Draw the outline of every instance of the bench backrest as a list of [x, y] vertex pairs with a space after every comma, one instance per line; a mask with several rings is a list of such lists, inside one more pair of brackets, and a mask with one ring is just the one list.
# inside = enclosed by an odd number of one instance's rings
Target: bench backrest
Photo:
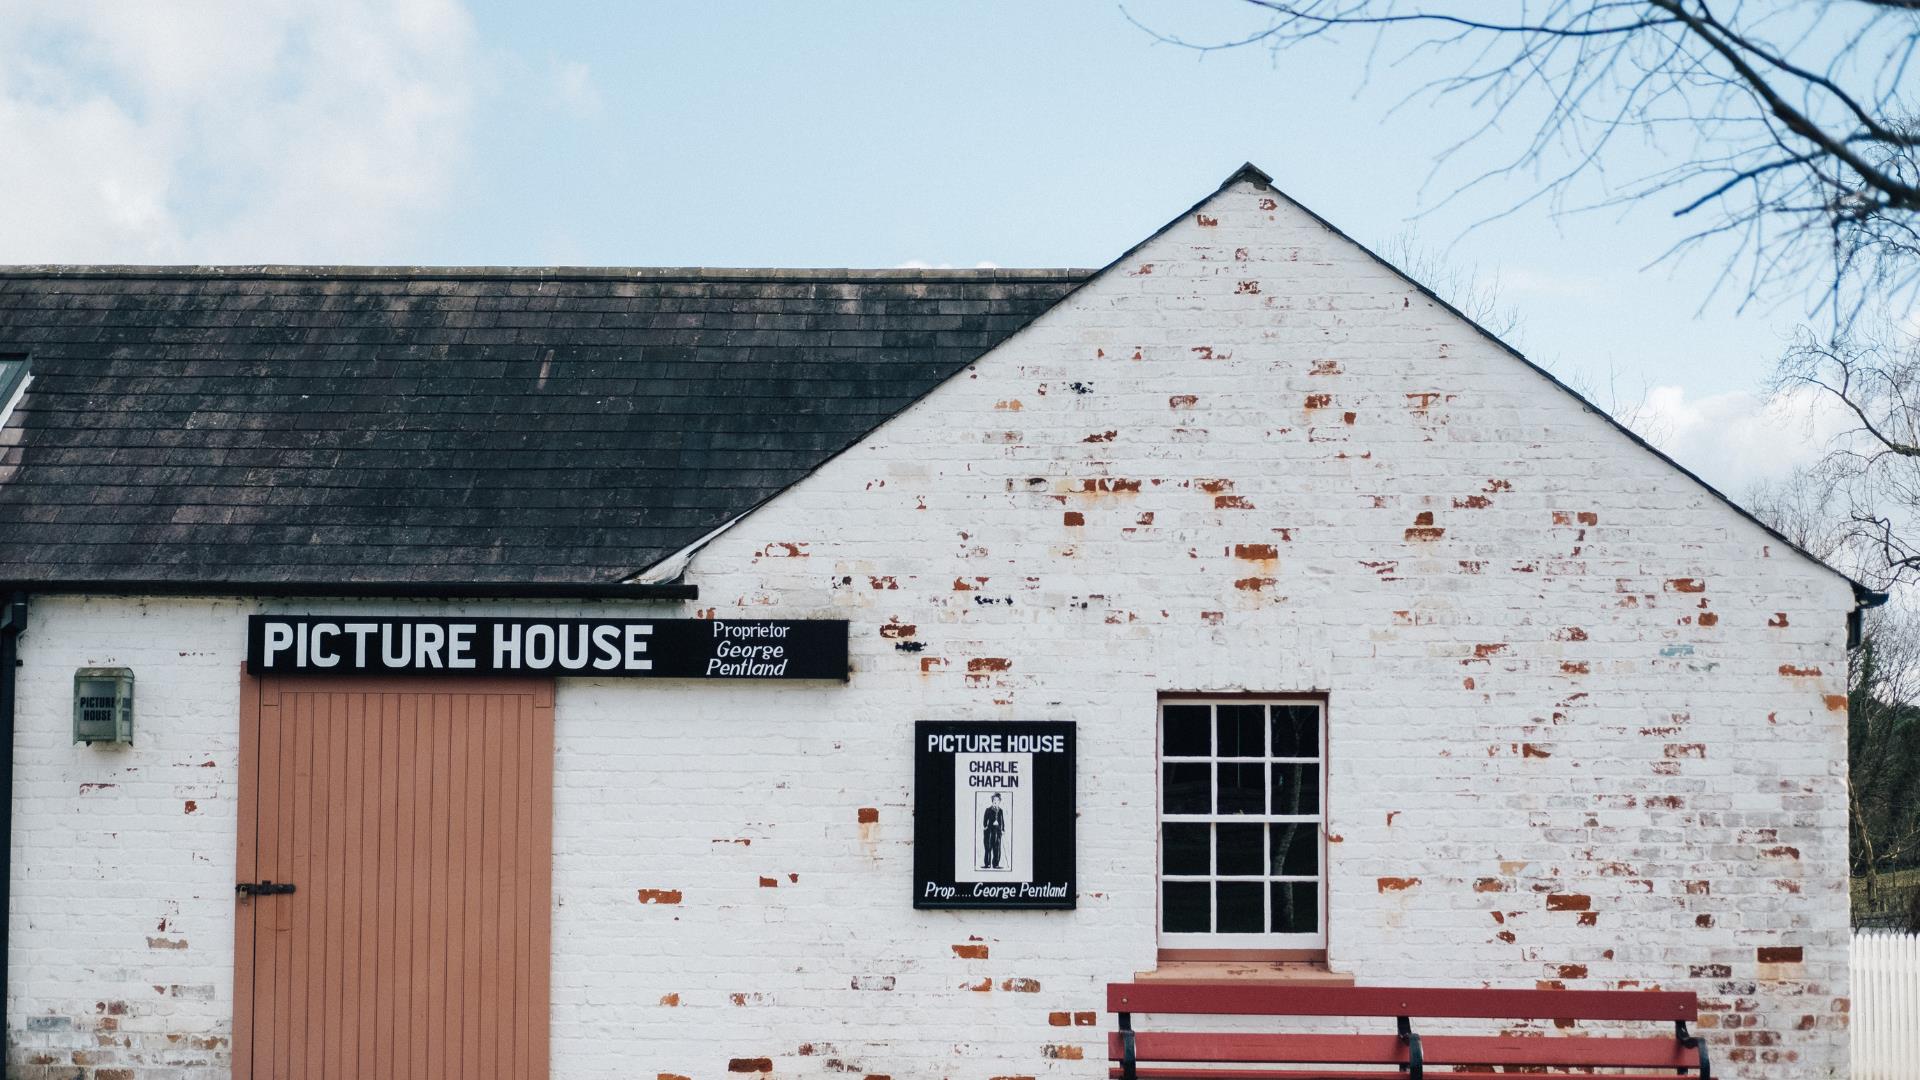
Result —
[[1697, 1021], [1698, 1003], [1695, 993], [1670, 991], [1517, 990], [1457, 988], [1351, 987], [1296, 987], [1268, 984], [1242, 985], [1154, 982], [1108, 984], [1107, 1011], [1119, 1013], [1308, 1016], [1337, 1016], [1626, 1021]]

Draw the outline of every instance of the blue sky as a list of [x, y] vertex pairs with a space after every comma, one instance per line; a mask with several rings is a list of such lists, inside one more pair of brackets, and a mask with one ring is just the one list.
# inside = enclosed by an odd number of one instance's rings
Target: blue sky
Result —
[[[1643, 424], [1658, 443], [1733, 492], [1814, 452], [1757, 394], [1797, 308], [1737, 312], [1731, 298], [1704, 301], [1722, 264], [1710, 256], [1647, 268], [1681, 234], [1666, 203], [1556, 218], [1543, 206], [1470, 227], [1537, 189], [1525, 176], [1445, 202], [1466, 172], [1430, 175], [1436, 155], [1480, 120], [1459, 103], [1401, 99], [1440, 65], [1385, 53], [1368, 78], [1361, 42], [1325, 43], [1276, 57], [1255, 49], [1202, 55], [1155, 42], [1109, 0], [963, 4], [540, 4], [423, 0], [290, 6], [237, 3], [43, 5], [0, 0], [0, 141], [17, 167], [0, 170], [0, 262], [279, 262], [678, 265], [1102, 265], [1203, 195], [1246, 159], [1271, 172], [1281, 187], [1367, 244], [1386, 247], [1411, 230], [1441, 265], [1491, 284], [1520, 318], [1519, 346], [1573, 382], [1630, 400], [1648, 394]], [[1139, 0], [1127, 9], [1140, 21], [1201, 39], [1250, 26], [1238, 4]]]

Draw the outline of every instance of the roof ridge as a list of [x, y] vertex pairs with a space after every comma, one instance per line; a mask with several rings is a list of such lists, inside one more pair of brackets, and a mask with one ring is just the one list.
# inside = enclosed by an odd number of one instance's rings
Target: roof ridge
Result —
[[167, 278], [341, 280], [361, 279], [438, 280], [507, 279], [513, 280], [788, 281], [876, 282], [899, 281], [1079, 281], [1096, 272], [1091, 268], [811, 268], [519, 266], [411, 266], [260, 264], [213, 265], [55, 264], [0, 265], [0, 278]]

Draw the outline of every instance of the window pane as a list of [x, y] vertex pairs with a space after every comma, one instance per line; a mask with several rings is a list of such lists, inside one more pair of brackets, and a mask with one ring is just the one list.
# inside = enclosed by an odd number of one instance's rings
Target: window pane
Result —
[[1173, 875], [1205, 875], [1210, 873], [1209, 834], [1210, 826], [1204, 823], [1169, 823], [1163, 825], [1162, 853], [1163, 873]]
[[[1297, 763], [1293, 764], [1273, 764], [1272, 769], [1273, 788], [1271, 814], [1319, 815], [1320, 807], [1317, 764]], [[1225, 779], [1221, 782], [1224, 790]]]
[[1258, 705], [1222, 705], [1217, 707], [1218, 757], [1261, 757], [1265, 755], [1265, 707]]
[[1265, 766], [1259, 763], [1233, 764], [1222, 763], [1217, 766], [1218, 786], [1218, 812], [1222, 814], [1259, 814], [1263, 812], [1262, 788], [1264, 783]]
[[1276, 933], [1315, 933], [1318, 928], [1317, 906], [1319, 886], [1318, 882], [1273, 882], [1272, 887], [1272, 931]]
[[1272, 840], [1270, 874], [1289, 876], [1309, 876], [1318, 874], [1318, 826], [1315, 822], [1270, 825]]
[[1163, 765], [1163, 788], [1164, 812], [1171, 814], [1205, 814], [1211, 812], [1210, 767], [1207, 763], [1168, 763]]
[[1264, 873], [1263, 826], [1256, 824], [1222, 824], [1217, 826], [1218, 865], [1217, 872], [1222, 875], [1260, 875]]
[[1210, 732], [1211, 722], [1209, 706], [1168, 705], [1163, 708], [1163, 754], [1170, 757], [1191, 756], [1210, 756]]
[[1308, 705], [1277, 705], [1272, 707], [1272, 755], [1276, 757], [1319, 758], [1318, 707]]
[[1217, 933], [1263, 933], [1264, 917], [1262, 891], [1266, 886], [1259, 882], [1220, 882], [1215, 885], [1217, 901]]
[[1162, 889], [1163, 929], [1168, 932], [1205, 932], [1209, 931], [1209, 885], [1205, 882], [1163, 882]]

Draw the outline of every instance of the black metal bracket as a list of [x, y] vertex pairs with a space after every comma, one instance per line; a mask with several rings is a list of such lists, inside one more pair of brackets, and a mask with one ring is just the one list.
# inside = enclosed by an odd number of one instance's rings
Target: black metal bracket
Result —
[[[1699, 1080], [1711, 1080], [1711, 1066], [1707, 1048], [1704, 1040], [1698, 1036], [1689, 1033], [1686, 1020], [1675, 1021], [1676, 1038], [1682, 1048], [1697, 1049]], [[1681, 1071], [1685, 1071], [1684, 1066]]]
[[1122, 1080], [1137, 1080], [1137, 1069], [1135, 1035], [1132, 1029], [1130, 1013], [1123, 1012], [1118, 1015], [1118, 1022], [1123, 1048], [1121, 1067]]
[[1409, 1016], [1398, 1016], [1397, 1021], [1397, 1034], [1400, 1041], [1407, 1046], [1409, 1059], [1407, 1065], [1400, 1067], [1402, 1071], [1408, 1072], [1409, 1080], [1423, 1080], [1424, 1074], [1423, 1054], [1420, 1037], [1412, 1031]]
[[293, 894], [296, 890], [295, 885], [288, 883], [276, 883], [269, 880], [264, 880], [257, 883], [242, 882], [235, 885], [236, 893], [242, 896], [255, 896]]

